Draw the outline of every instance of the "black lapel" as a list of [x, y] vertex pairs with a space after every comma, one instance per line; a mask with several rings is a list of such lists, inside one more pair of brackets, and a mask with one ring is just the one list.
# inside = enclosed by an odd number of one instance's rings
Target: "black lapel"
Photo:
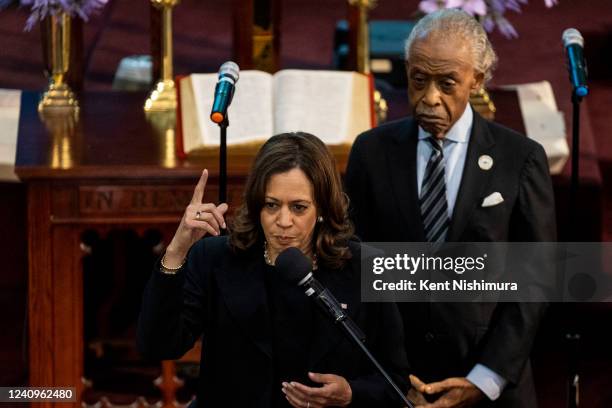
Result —
[[[330, 290], [336, 299], [347, 306], [346, 312], [348, 316], [356, 322], [356, 317], [359, 311], [360, 305], [360, 281], [359, 277], [360, 265], [360, 255], [357, 251], [353, 251], [353, 257], [348, 263], [346, 269], [339, 271], [331, 271], [325, 270], [318, 274], [317, 278], [322, 285]], [[324, 315], [317, 309], [313, 327], [313, 341], [311, 349], [309, 362], [312, 370], [321, 359], [334, 349], [343, 338], [346, 338], [342, 327], [338, 324], [334, 323], [329, 315]]]
[[[388, 157], [388, 172], [396, 202], [405, 221], [405, 228], [413, 228], [417, 231], [409, 231], [401, 235], [412, 237], [416, 234], [415, 241], [425, 241], [424, 229], [422, 224], [419, 204], [417, 184], [417, 155], [418, 133], [417, 123], [411, 117], [399, 126], [395, 128], [395, 133], [393, 136], [394, 143], [390, 143], [387, 153]], [[399, 226], [393, 226], [393, 228], [401, 227]]]
[[228, 257], [227, 262], [215, 270], [221, 296], [229, 311], [251, 340], [267, 355], [272, 359], [271, 335], [272, 331], [265, 284], [263, 260], [250, 254]]
[[460, 185], [450, 225], [447, 241], [458, 241], [465, 228], [468, 223], [471, 213], [477, 205], [480, 205], [480, 200], [484, 191], [488, 184], [488, 180], [494, 169], [486, 170], [481, 169], [478, 163], [479, 159], [482, 155], [487, 154], [493, 158], [493, 168], [497, 159], [492, 152], [495, 143], [485, 120], [478, 113], [474, 112], [474, 119], [466, 158]]

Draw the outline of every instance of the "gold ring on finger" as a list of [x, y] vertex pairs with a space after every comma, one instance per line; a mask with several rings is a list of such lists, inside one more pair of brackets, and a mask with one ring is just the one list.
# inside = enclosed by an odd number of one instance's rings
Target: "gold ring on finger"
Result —
[[201, 211], [197, 211], [195, 217], [196, 220], [199, 220], [201, 216]]

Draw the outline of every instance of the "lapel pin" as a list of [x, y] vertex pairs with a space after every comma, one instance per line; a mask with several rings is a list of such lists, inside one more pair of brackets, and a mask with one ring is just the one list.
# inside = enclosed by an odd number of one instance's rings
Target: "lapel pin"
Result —
[[345, 303], [340, 303], [341, 308], [344, 310], [346, 310], [348, 307], [349, 306]]
[[491, 156], [487, 155], [481, 155], [478, 160], [478, 164], [481, 169], [486, 171], [491, 169], [493, 165], [493, 160]]

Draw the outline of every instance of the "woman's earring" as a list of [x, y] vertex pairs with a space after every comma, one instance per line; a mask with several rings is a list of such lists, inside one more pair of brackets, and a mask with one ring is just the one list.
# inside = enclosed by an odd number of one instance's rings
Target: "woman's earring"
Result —
[[324, 222], [323, 221], [323, 217], [322, 216], [318, 216], [317, 218], [317, 222], [320, 223]]

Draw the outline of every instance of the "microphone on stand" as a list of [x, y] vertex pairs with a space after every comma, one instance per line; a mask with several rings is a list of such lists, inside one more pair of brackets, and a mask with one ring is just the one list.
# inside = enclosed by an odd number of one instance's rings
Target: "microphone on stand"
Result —
[[584, 39], [579, 31], [574, 28], [568, 28], [563, 32], [562, 37], [563, 44], [566, 51], [570, 80], [572, 84], [574, 95], [579, 98], [587, 96], [589, 92], [587, 84], [587, 70], [586, 63], [583, 56]]
[[219, 79], [215, 89], [214, 100], [210, 117], [213, 122], [220, 124], [226, 120], [227, 116], [227, 110], [232, 101], [236, 84], [239, 78], [239, 68], [237, 64], [231, 61], [228, 61], [221, 65], [218, 74]]
[[[562, 35], [563, 44], [567, 54], [569, 75], [573, 90], [572, 95], [572, 104], [573, 108], [572, 119], [572, 148], [569, 210], [572, 238], [576, 239], [578, 230], [578, 212], [580, 141], [580, 102], [589, 92], [587, 84], [587, 69], [583, 54], [584, 40], [579, 31], [573, 28], [567, 28]], [[580, 339], [580, 334], [576, 326], [577, 318], [576, 311], [570, 309], [567, 318], [566, 339], [569, 345], [567, 353], [568, 358], [567, 379], [567, 408], [577, 408], [579, 403], [579, 388], [580, 379], [578, 367], [578, 350]]]
[[219, 79], [215, 89], [214, 99], [210, 116], [211, 120], [219, 125], [220, 129], [219, 160], [219, 202], [226, 202], [227, 194], [227, 128], [229, 125], [227, 114], [227, 110], [232, 101], [236, 84], [239, 78], [239, 68], [237, 64], [231, 61], [228, 61], [221, 65], [218, 75]]
[[312, 263], [298, 248], [290, 247], [281, 252], [276, 258], [275, 265], [279, 273], [291, 282], [304, 289], [304, 293], [314, 301], [335, 323], [340, 325], [348, 335], [353, 342], [361, 349], [375, 366], [388, 383], [401, 398], [408, 408], [414, 408], [414, 406], [394, 382], [385, 370], [370, 352], [365, 345], [365, 336], [360, 329], [345, 312], [332, 293], [313, 277], [312, 268]]
[[278, 255], [275, 263], [276, 267], [281, 274], [288, 281], [295, 284], [304, 289], [304, 293], [309, 297], [336, 323], [344, 322], [352, 328], [361, 342], [365, 342], [365, 335], [346, 313], [332, 293], [315, 279], [312, 272], [312, 262], [297, 248], [291, 247], [286, 249]]

